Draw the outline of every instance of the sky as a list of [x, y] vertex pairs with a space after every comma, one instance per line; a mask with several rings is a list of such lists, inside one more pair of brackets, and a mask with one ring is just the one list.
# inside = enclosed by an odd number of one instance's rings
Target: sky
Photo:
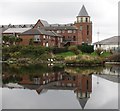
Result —
[[[0, 25], [11, 24], [34, 24], [36, 23], [38, 19], [42, 19], [48, 21], [48, 23], [53, 24], [57, 23], [62, 24], [70, 23], [74, 23], [75, 20], [76, 22], [76, 17], [78, 14], [83, 4], [84, 5], [85, 5], [87, 11], [90, 17], [93, 24], [93, 42], [97, 42], [98, 40], [102, 40], [110, 37], [118, 35], [118, 1], [120, 0], [20, 0], [0, 0]], [[98, 32], [100, 33], [98, 37], [97, 31]]]

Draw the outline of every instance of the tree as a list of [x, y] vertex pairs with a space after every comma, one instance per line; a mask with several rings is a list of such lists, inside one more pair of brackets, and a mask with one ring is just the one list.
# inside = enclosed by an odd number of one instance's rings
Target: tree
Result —
[[3, 36], [2, 39], [5, 43], [5, 45], [8, 41], [9, 43], [9, 36]]
[[9, 42], [12, 46], [16, 41], [16, 37], [11, 35], [10, 37], [9, 35]]
[[80, 52], [77, 47], [77, 46], [72, 45], [74, 46], [70, 46], [69, 45], [68, 50], [76, 54], [77, 56]]
[[15, 39], [17, 40], [14, 42], [18, 43], [19, 46], [20, 43], [20, 41], [21, 43], [23, 39], [19, 37]]
[[31, 38], [29, 42], [29, 45], [33, 45], [34, 43], [33, 39]]

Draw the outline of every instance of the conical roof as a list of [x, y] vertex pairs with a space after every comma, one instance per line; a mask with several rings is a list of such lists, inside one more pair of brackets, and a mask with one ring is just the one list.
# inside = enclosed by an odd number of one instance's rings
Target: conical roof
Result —
[[88, 100], [88, 98], [84, 98], [80, 99], [80, 97], [78, 100], [83, 110]]
[[79, 16], [89, 16], [84, 5], [83, 5], [78, 15]]

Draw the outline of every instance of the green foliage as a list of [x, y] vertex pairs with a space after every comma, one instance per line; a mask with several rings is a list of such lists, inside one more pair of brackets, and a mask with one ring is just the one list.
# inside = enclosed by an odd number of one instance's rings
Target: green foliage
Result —
[[[36, 57], [40, 58], [41, 55], [42, 59], [43, 58], [47, 56], [50, 50], [51, 49], [45, 48], [47, 47], [37, 46], [30, 46], [32, 45], [28, 46], [20, 46], [18, 45], [16, 46], [13, 45], [9, 47], [3, 47], [2, 50], [3, 54], [2, 52], [4, 58], [8, 58], [8, 55], [12, 57], [18, 58], [17, 57], [17, 56], [20, 57], [20, 56], [23, 57], [35, 57], [36, 59]], [[45, 54], [44, 57], [42, 57], [43, 55], [44, 54]], [[48, 58], [50, 56], [49, 54]]]
[[30, 39], [29, 44], [29, 45], [33, 45], [34, 44], [33, 39]]
[[10, 41], [9, 40], [9, 36], [3, 36], [2, 39], [5, 43], [6, 45], [6, 42]]
[[52, 53], [55, 54], [63, 53], [68, 51], [68, 48], [67, 47], [61, 48], [55, 47], [51, 49]]
[[78, 47], [79, 51], [80, 50], [84, 53], [90, 53], [94, 52], [94, 46], [93, 45], [83, 44], [79, 46]]
[[21, 53], [25, 55], [33, 55], [38, 57], [39, 56], [45, 53], [46, 49], [44, 47], [40, 46], [25, 46], [23, 47], [22, 48]]
[[98, 48], [94, 51], [100, 56], [102, 51], [104, 51], [100, 48]]
[[16, 38], [16, 43], [20, 44], [18, 43], [22, 42], [22, 38]]
[[10, 53], [19, 52], [22, 48], [22, 46], [15, 46], [11, 45], [13, 46], [7, 47], [8, 48]]
[[65, 57], [70, 56], [74, 56], [75, 54], [74, 53], [69, 51], [70, 52], [66, 52], [57, 54], [57, 56], [60, 56], [64, 58]]
[[5, 43], [6, 45], [7, 42], [11, 44], [12, 45], [18, 43], [19, 44], [22, 40], [22, 38], [16, 37], [12, 35], [8, 35], [10, 36], [3, 36], [2, 39]]
[[77, 56], [80, 52], [77, 47], [78, 46], [70, 46], [69, 45], [68, 50], [76, 54]]
[[13, 52], [15, 53], [10, 53], [10, 56], [13, 58], [19, 58], [21, 54], [20, 52]]

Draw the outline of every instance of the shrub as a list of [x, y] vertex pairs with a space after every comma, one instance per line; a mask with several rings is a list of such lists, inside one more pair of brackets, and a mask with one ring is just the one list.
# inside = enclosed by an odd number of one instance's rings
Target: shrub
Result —
[[68, 50], [76, 54], [77, 56], [80, 52], [77, 47], [78, 46], [70, 46], [69, 45]]
[[63, 53], [68, 51], [68, 48], [67, 47], [63, 48], [61, 48], [55, 47], [51, 49], [54, 54]]
[[85, 53], [90, 53], [94, 52], [94, 46], [93, 45], [83, 44], [79, 46], [78, 45], [78, 49]]

